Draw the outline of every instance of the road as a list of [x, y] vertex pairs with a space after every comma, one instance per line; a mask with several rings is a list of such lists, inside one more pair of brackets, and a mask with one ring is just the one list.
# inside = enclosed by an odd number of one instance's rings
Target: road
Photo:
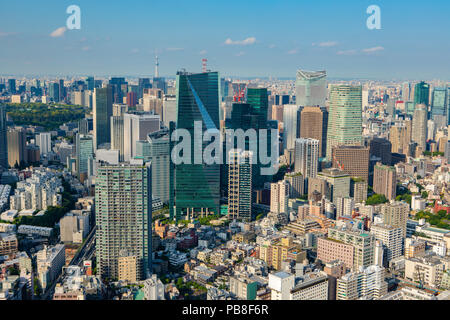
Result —
[[[91, 259], [95, 251], [95, 241], [96, 225], [94, 227], [86, 238], [84, 243], [81, 248], [77, 252], [69, 264], [69, 265], [73, 265], [82, 266], [83, 261]], [[57, 283], [60, 283], [64, 276], [62, 271], [59, 275], [53, 282], [43, 295], [41, 300], [51, 300], [53, 296], [55, 287]]]

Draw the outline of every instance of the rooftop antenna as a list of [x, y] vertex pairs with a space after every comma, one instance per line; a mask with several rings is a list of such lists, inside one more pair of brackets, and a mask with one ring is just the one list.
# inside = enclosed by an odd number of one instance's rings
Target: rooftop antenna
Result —
[[205, 58], [203, 59], [202, 60], [202, 72], [205, 73], [207, 72], [207, 61], [209, 61]]

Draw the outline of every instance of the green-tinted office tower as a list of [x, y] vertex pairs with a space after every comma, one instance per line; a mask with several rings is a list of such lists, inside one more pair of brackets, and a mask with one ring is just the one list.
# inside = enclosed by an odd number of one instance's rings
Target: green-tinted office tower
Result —
[[95, 151], [100, 145], [107, 143], [111, 143], [111, 121], [110, 119], [112, 115], [112, 88], [109, 84], [106, 88], [96, 88], [94, 91], [93, 107], [94, 135], [94, 147]]
[[93, 137], [90, 135], [76, 134], [76, 154], [77, 158], [76, 165], [78, 178], [80, 179], [83, 175], [86, 176], [88, 172], [88, 163], [90, 159], [94, 157]]
[[362, 145], [362, 90], [361, 86], [341, 85], [332, 85], [330, 91], [330, 102], [328, 124], [327, 151], [326, 156], [329, 161], [332, 161], [332, 147], [342, 145]]
[[152, 203], [151, 182], [151, 163], [144, 165], [142, 160], [136, 160], [132, 163], [123, 163], [116, 165], [101, 164], [98, 168], [97, 173], [95, 193], [97, 233], [96, 231], [96, 248], [98, 275], [103, 279], [107, 278], [114, 280], [118, 278], [118, 258], [124, 255], [137, 257], [140, 271], [140, 280], [145, 279], [151, 270]]
[[258, 116], [258, 127], [254, 129], [260, 129], [267, 128], [267, 123], [268, 101], [268, 94], [266, 88], [247, 88], [247, 102], [250, 106], [250, 114]]
[[422, 81], [423, 82], [420, 82], [415, 85], [414, 94], [414, 103], [415, 105], [420, 104], [424, 104], [427, 106], [429, 106], [430, 85]]
[[433, 116], [439, 115], [444, 116], [448, 115], [447, 114], [447, 92], [448, 92], [447, 88], [436, 88], [433, 90], [432, 99], [432, 107], [431, 111]]
[[[202, 164], [194, 164], [194, 121], [201, 121], [204, 133], [207, 129], [214, 130], [219, 130], [220, 126], [219, 121], [219, 74], [216, 72], [211, 72], [196, 74], [192, 74], [184, 72], [179, 72], [176, 79], [177, 91], [177, 129], [186, 129], [191, 135], [191, 164], [180, 164], [175, 166], [175, 182], [173, 187], [170, 208], [171, 218], [180, 219], [181, 215], [188, 214], [199, 213], [220, 214], [220, 165], [214, 164], [210, 165]], [[211, 143], [207, 142], [203, 142], [202, 150]]]

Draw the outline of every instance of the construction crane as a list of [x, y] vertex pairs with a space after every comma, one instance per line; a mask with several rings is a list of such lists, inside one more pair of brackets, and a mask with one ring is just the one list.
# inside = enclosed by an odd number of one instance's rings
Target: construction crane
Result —
[[209, 61], [205, 58], [203, 59], [202, 60], [202, 72], [205, 73], [207, 72], [207, 61]]

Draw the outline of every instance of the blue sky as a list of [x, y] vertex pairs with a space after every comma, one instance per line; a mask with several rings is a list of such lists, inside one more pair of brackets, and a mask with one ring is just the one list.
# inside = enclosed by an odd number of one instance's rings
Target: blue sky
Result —
[[[193, 71], [201, 71], [201, 58], [207, 57], [210, 69], [219, 71], [226, 76], [294, 77], [296, 68], [327, 70], [330, 77], [389, 79], [450, 79], [450, 43], [449, 39], [450, 23], [448, 16], [450, 1], [444, 0], [425, 1], [405, 0], [340, 0], [274, 0], [180, 1], [131, 0], [125, 1], [45, 0], [29, 1], [3, 1], [0, 5], [0, 74], [100, 75], [123, 75], [152, 76], [154, 71], [154, 52], [158, 52], [160, 59], [160, 74], [171, 77], [181, 68]], [[74, 3], [81, 8], [81, 30], [67, 30], [56, 37], [49, 36], [52, 32], [65, 26], [68, 15], [65, 9]], [[381, 8], [381, 30], [370, 30], [366, 27], [367, 7], [374, 4]]]

